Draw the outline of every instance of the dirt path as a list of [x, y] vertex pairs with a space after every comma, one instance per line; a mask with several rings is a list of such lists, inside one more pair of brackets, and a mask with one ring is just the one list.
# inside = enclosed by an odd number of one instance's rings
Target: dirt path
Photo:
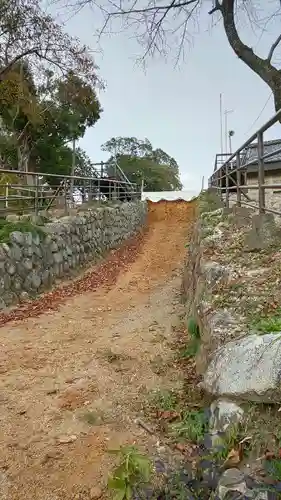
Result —
[[184, 204], [174, 208], [165, 221], [157, 220], [157, 214], [151, 214], [148, 233], [138, 258], [119, 277], [110, 290], [103, 288], [71, 298], [56, 311], [51, 311], [40, 316], [12, 322], [1, 328], [0, 374], [0, 500], [89, 500], [96, 497], [96, 487], [103, 487], [112, 464], [108, 449], [122, 444], [135, 442], [149, 450], [156, 446], [156, 438], [149, 435], [135, 423], [141, 401], [147, 392], [158, 387], [180, 384], [179, 375], [172, 369], [160, 376], [154, 364], [163, 363], [171, 356], [169, 344], [175, 324], [179, 321], [181, 272], [188, 234], [193, 214], [193, 206]]

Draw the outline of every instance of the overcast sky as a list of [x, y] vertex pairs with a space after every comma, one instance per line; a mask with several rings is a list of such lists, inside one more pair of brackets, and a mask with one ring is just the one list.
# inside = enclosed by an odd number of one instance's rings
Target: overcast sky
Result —
[[[100, 119], [95, 126], [87, 131], [80, 144], [95, 163], [107, 159], [107, 154], [101, 151], [101, 145], [113, 136], [134, 136], [140, 139], [148, 138], [152, 143], [154, 148], [160, 147], [176, 159], [180, 167], [181, 179], [186, 189], [198, 189], [201, 185], [202, 176], [209, 177], [213, 169], [215, 154], [220, 151], [220, 129], [219, 94], [223, 93], [223, 104], [225, 109], [234, 110], [228, 116], [228, 128], [234, 130], [233, 147], [237, 148], [260, 126], [274, 114], [273, 98], [269, 100], [259, 119], [256, 121], [270, 95], [270, 89], [236, 57], [229, 46], [220, 24], [208, 31], [209, 18], [203, 18], [201, 32], [193, 38], [193, 45], [186, 53], [185, 61], [175, 69], [171, 59], [166, 62], [162, 59], [147, 60], [146, 72], [136, 61], [142, 49], [128, 32], [104, 37], [98, 47], [94, 33], [101, 21], [98, 15], [85, 8], [80, 14], [69, 19], [66, 24], [68, 32], [77, 36], [95, 51], [99, 74], [106, 84], [106, 90], [100, 93], [101, 104], [104, 110]], [[280, 32], [280, 17], [271, 27], [269, 33], [255, 35], [250, 28], [244, 25], [243, 37], [262, 55], [266, 55], [273, 40]], [[279, 125], [275, 127], [265, 138], [276, 138], [280, 136]]]

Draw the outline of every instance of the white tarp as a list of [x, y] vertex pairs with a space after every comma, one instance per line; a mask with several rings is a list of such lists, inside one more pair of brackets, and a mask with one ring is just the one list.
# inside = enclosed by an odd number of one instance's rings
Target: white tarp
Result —
[[154, 202], [156, 202], [162, 200], [169, 201], [173, 201], [181, 199], [187, 201], [191, 200], [194, 196], [198, 196], [199, 192], [200, 191], [190, 190], [185, 190], [181, 191], [172, 191], [150, 192], [143, 192], [142, 195], [142, 200], [148, 200]]

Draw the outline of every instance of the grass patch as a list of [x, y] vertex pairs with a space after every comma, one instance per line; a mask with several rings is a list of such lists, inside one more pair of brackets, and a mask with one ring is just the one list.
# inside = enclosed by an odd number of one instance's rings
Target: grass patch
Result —
[[191, 316], [188, 320], [187, 325], [187, 329], [190, 336], [190, 339], [188, 343], [181, 346], [178, 350], [178, 358], [181, 359], [187, 359], [196, 355], [199, 349], [200, 345], [200, 331], [199, 326], [195, 319]]
[[276, 481], [281, 482], [281, 459], [271, 459], [273, 460], [266, 461], [265, 466], [266, 472], [267, 470], [268, 475]]
[[251, 446], [251, 455], [255, 458], [262, 456], [266, 450], [268, 450], [279, 454], [279, 449], [281, 445], [281, 435], [280, 412], [278, 412], [280, 405], [262, 404], [251, 404], [245, 412], [245, 417], [243, 421], [243, 429], [244, 436], [249, 435], [252, 437], [250, 444]]
[[193, 357], [195, 357], [199, 349], [200, 345], [200, 341], [197, 339], [192, 338], [185, 346], [180, 347], [179, 351], [178, 352], [178, 358], [181, 359], [187, 359]]
[[150, 406], [151, 406], [158, 410], [168, 411], [169, 410], [175, 410], [177, 407], [179, 403], [179, 397], [177, 393], [175, 391], [166, 389], [159, 389], [155, 391], [153, 391], [150, 395], [149, 400]]
[[198, 197], [198, 203], [199, 211], [200, 213], [207, 212], [211, 212], [217, 210], [218, 208], [222, 208], [223, 204], [222, 200], [220, 198], [217, 193], [217, 192], [214, 188], [210, 188], [200, 193]]
[[[218, 463], [224, 462], [227, 458], [231, 450], [238, 450], [239, 444], [244, 438], [249, 436], [251, 438], [243, 443], [243, 449], [242, 453], [243, 459], [247, 458], [250, 462], [255, 462], [257, 458], [262, 457], [268, 452], [278, 456], [281, 443], [281, 437], [280, 414], [278, 411], [279, 406], [266, 404], [252, 404], [245, 408], [245, 412], [243, 420], [239, 423], [234, 424], [229, 427], [224, 435], [219, 437], [218, 442], [215, 446], [210, 458], [214, 459]], [[266, 460], [266, 464], [272, 462]]]
[[[230, 425], [226, 431], [224, 436], [220, 437], [217, 444], [215, 442], [214, 450], [212, 454], [212, 458], [217, 462], [225, 461], [231, 450], [236, 449], [239, 443], [243, 438], [241, 425], [237, 423], [236, 424]], [[244, 447], [244, 452], [246, 452], [246, 444]]]
[[15, 231], [18, 231], [24, 233], [32, 233], [32, 235], [38, 235], [42, 240], [45, 235], [44, 231], [39, 227], [35, 225], [28, 221], [9, 222], [5, 219], [0, 219], [0, 243], [6, 243], [10, 241], [10, 234]]
[[251, 325], [259, 334], [272, 333], [276, 333], [281, 332], [281, 311], [277, 311], [275, 315], [269, 316], [265, 318], [259, 318], [258, 320], [254, 320]]
[[191, 316], [188, 320], [187, 325], [188, 333], [194, 338], [200, 339], [200, 331], [199, 326], [195, 319], [192, 317]]
[[96, 412], [92, 411], [86, 411], [81, 417], [81, 419], [90, 425], [98, 425], [100, 422], [100, 417]]
[[188, 411], [183, 413], [181, 421], [171, 425], [171, 431], [175, 438], [179, 438], [186, 439], [195, 443], [198, 443], [202, 441], [206, 432], [208, 427], [207, 425], [208, 423], [207, 418], [203, 410], [196, 411]]

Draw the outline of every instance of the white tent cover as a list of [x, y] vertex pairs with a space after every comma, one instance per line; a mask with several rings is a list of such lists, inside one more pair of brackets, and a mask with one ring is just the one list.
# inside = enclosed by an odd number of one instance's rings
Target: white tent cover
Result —
[[142, 200], [148, 200], [153, 202], [157, 202], [161, 200], [170, 201], [182, 200], [186, 201], [190, 201], [194, 196], [198, 196], [199, 192], [200, 191], [190, 190], [184, 190], [182, 191], [171, 191], [149, 192], [143, 192], [142, 195]]

